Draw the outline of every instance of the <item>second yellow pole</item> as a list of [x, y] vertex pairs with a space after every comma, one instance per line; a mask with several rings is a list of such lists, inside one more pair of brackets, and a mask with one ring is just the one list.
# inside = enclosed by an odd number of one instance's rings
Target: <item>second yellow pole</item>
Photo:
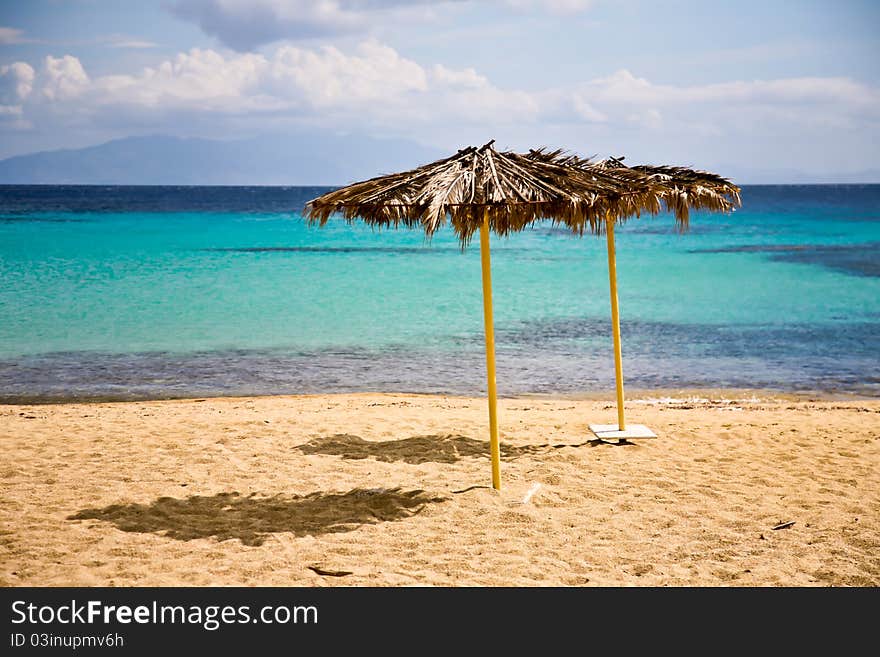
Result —
[[606, 213], [606, 231], [608, 258], [610, 289], [615, 366], [616, 389], [618, 410], [618, 431], [625, 431], [624, 398], [622, 363], [621, 338], [620, 333], [615, 250], [614, 235], [614, 222], [609, 213]]
[[485, 344], [488, 387], [488, 402], [490, 433], [490, 452], [492, 468], [492, 484], [494, 489], [500, 490], [500, 451], [498, 435], [495, 355], [490, 253], [488, 211], [483, 209], [483, 219], [480, 230], [480, 238], [485, 336]]

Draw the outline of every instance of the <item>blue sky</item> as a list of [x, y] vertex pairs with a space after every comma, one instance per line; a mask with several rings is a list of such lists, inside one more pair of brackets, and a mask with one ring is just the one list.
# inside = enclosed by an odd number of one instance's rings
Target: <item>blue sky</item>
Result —
[[799, 171], [818, 176], [880, 169], [880, 3], [872, 1], [744, 0], [737, 2], [558, 0], [411, 1], [397, 0], [203, 0], [130, 1], [82, 0], [0, 1], [0, 157], [48, 149], [87, 146], [121, 136], [152, 134], [228, 138], [307, 130], [399, 137], [414, 140], [446, 151], [495, 138], [501, 147], [559, 146], [587, 155], [624, 155], [632, 162], [688, 164], [751, 180]]

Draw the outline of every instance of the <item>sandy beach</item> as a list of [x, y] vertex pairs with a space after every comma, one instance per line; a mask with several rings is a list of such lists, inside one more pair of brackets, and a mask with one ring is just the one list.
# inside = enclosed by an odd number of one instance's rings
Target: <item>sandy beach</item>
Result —
[[630, 421], [648, 424], [659, 438], [623, 445], [591, 441], [588, 423], [616, 421], [611, 399], [500, 399], [502, 439], [502, 491], [491, 490], [484, 399], [443, 396], [360, 394], [15, 406], [0, 407], [0, 435], [3, 451], [0, 551], [0, 583], [4, 586], [184, 585], [389, 586], [880, 586], [880, 400], [808, 399], [748, 392], [675, 391], [635, 395], [626, 403]]

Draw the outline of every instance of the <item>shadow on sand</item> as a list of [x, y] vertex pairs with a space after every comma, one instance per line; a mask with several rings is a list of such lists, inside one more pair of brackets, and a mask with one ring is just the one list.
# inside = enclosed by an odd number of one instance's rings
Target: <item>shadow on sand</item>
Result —
[[[489, 457], [489, 440], [478, 440], [460, 435], [426, 435], [394, 440], [378, 441], [368, 441], [356, 435], [348, 434], [337, 434], [330, 436], [318, 437], [294, 448], [306, 455], [318, 454], [339, 456], [345, 459], [365, 459], [370, 458], [386, 462], [402, 461], [411, 464], [419, 464], [428, 462], [453, 463], [468, 457]], [[500, 445], [502, 458], [509, 459], [546, 454], [565, 447], [580, 447], [607, 444], [634, 445], [628, 442], [610, 443], [597, 438], [582, 443], [572, 444], [549, 444], [516, 446], [504, 443]]]
[[406, 491], [396, 489], [355, 489], [342, 493], [317, 492], [305, 496], [279, 495], [264, 498], [254, 494], [243, 496], [236, 492], [221, 493], [211, 496], [192, 496], [182, 499], [162, 497], [149, 504], [128, 503], [81, 510], [67, 520], [98, 520], [112, 523], [123, 532], [156, 533], [179, 540], [189, 540], [213, 537], [220, 541], [238, 538], [245, 545], [260, 546], [271, 533], [291, 533], [298, 536], [352, 531], [366, 524], [401, 520], [417, 514], [429, 504], [442, 502], [449, 498], [431, 495], [421, 490]]

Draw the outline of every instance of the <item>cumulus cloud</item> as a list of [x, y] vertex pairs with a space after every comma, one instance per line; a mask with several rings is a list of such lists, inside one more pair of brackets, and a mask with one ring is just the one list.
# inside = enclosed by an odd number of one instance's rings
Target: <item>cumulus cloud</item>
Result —
[[194, 49], [134, 75], [119, 74], [90, 78], [77, 58], [67, 55], [59, 58], [47, 57], [38, 81], [44, 99], [57, 110], [57, 119], [90, 111], [96, 115], [111, 111], [117, 120], [127, 112], [137, 113], [142, 121], [147, 110], [160, 125], [169, 113], [198, 115], [204, 123], [221, 116], [265, 115], [267, 119], [302, 118], [320, 122], [396, 127], [429, 124], [439, 118], [471, 122], [533, 120], [540, 110], [537, 100], [526, 92], [500, 89], [473, 69], [452, 69], [439, 65], [427, 68], [376, 41], [367, 40], [349, 54], [329, 45], [315, 50], [283, 45], [270, 56], [255, 53], [225, 54], [209, 49]]
[[23, 119], [23, 104], [31, 94], [35, 76], [35, 71], [30, 65], [24, 62], [16, 62], [12, 64], [0, 66], [0, 125], [17, 129], [29, 127], [29, 123]]
[[44, 61], [44, 66], [42, 92], [44, 96], [50, 100], [68, 100], [81, 94], [88, 88], [90, 80], [78, 58], [70, 55], [57, 58], [47, 56]]
[[[848, 78], [820, 77], [743, 81], [687, 86], [657, 84], [624, 70], [565, 88], [532, 92], [500, 88], [473, 68], [454, 69], [440, 64], [426, 67], [374, 40], [366, 40], [350, 53], [331, 46], [312, 49], [282, 45], [270, 55], [251, 53], [228, 54], [208, 49], [193, 49], [138, 73], [90, 77], [75, 56], [47, 57], [37, 82], [44, 98], [57, 103], [74, 100], [97, 106], [142, 106], [222, 112], [298, 109], [322, 113], [331, 111], [369, 116], [391, 110], [408, 115], [424, 111], [427, 116], [501, 121], [551, 118], [558, 121], [604, 123], [630, 119], [657, 126], [665, 114], [713, 116], [719, 109], [743, 111], [765, 106], [805, 115], [827, 110], [841, 115], [877, 112], [880, 101], [877, 89]], [[33, 68], [21, 62], [1, 68], [7, 96], [14, 90], [16, 102], [27, 97], [36, 81]]]
[[[209, 49], [194, 49], [139, 72], [90, 78], [76, 56], [47, 57], [37, 82], [44, 98], [55, 103], [75, 102], [84, 107], [131, 107], [226, 114], [249, 112], [313, 114], [317, 117], [356, 116], [365, 121], [384, 121], [402, 126], [406, 121], [459, 120], [508, 123], [539, 120], [566, 123], [637, 123], [649, 128], [669, 127], [664, 117], [684, 121], [700, 115], [704, 122], [728, 117], [738, 111], [748, 117], [760, 109], [776, 111], [792, 120], [831, 114], [839, 117], [877, 115], [880, 102], [877, 89], [847, 78], [803, 78], [745, 81], [686, 86], [656, 84], [623, 70], [564, 89], [552, 89], [536, 92], [500, 88], [473, 68], [454, 69], [438, 64], [427, 68], [374, 40], [367, 40], [350, 53], [329, 45], [315, 49], [282, 45], [269, 56], [254, 53], [226, 54]], [[33, 68], [20, 62], [3, 68], [6, 94], [14, 87], [16, 104], [27, 96], [35, 82]]]
[[699, 85], [659, 84], [625, 70], [557, 88], [527, 90], [501, 87], [475, 69], [422, 64], [377, 41], [368, 39], [355, 48], [282, 46], [267, 54], [193, 49], [135, 73], [91, 76], [75, 56], [46, 57], [38, 71], [22, 61], [0, 68], [0, 128], [32, 124], [44, 130], [115, 130], [116, 137], [144, 131], [222, 137], [307, 127], [414, 138], [442, 146], [510, 134], [521, 147], [543, 143], [611, 149], [602, 153], [615, 155], [650, 143], [671, 155], [701, 147], [707, 152], [741, 149], [757, 143], [811, 144], [811, 148], [855, 149], [868, 161], [867, 146], [880, 127], [880, 89], [843, 77], [812, 77], [766, 80], [745, 80]]
[[361, 44], [356, 55], [347, 55], [332, 46], [315, 51], [292, 47], [283, 47], [277, 50], [271, 62], [269, 73], [265, 82], [266, 88], [278, 97], [300, 97], [315, 108], [329, 108], [370, 103], [394, 102], [413, 93], [425, 92], [429, 89], [426, 72], [419, 64], [402, 57], [393, 49], [372, 41]]
[[[810, 77], [769, 80], [736, 81], [702, 85], [681, 86], [653, 83], [626, 70], [620, 70], [609, 76], [595, 79], [577, 86], [575, 106], [585, 120], [599, 120], [603, 117], [620, 117], [649, 129], [667, 129], [673, 126], [697, 125], [709, 135], [763, 129], [774, 129], [781, 123], [804, 126], [823, 124], [845, 126], [866, 118], [880, 119], [880, 91], [876, 88], [844, 77]], [[579, 109], [580, 102], [589, 102], [587, 114]]]
[[373, 22], [390, 19], [425, 18], [433, 15], [424, 9], [430, 5], [451, 4], [449, 0], [177, 0], [168, 7], [175, 16], [197, 24], [205, 33], [218, 38], [223, 44], [239, 51], [246, 51], [279, 40], [318, 37], [366, 31]]
[[591, 93], [599, 101], [614, 103], [649, 104], [664, 103], [772, 103], [795, 104], [832, 103], [863, 104], [877, 101], [876, 90], [848, 78], [832, 77], [810, 77], [769, 80], [737, 81], [704, 85], [686, 86], [662, 85], [652, 83], [646, 79], [637, 77], [627, 70], [620, 70], [607, 77], [594, 79], [582, 87], [586, 92]]
[[32, 90], [35, 73], [34, 69], [28, 64], [24, 62], [16, 62], [12, 64], [0, 66], [0, 104], [9, 105], [19, 104], [29, 96]]
[[88, 104], [95, 108], [117, 107], [124, 111], [126, 107], [139, 107], [157, 112], [157, 118], [163, 118], [163, 111], [186, 108], [198, 112], [212, 113], [247, 109], [248, 104], [257, 94], [253, 93], [259, 74], [266, 66], [266, 59], [260, 55], [248, 54], [228, 59], [213, 50], [194, 49], [187, 53], [180, 53], [173, 59], [164, 61], [156, 67], [147, 67], [138, 75], [111, 75], [95, 78], [88, 87]]

